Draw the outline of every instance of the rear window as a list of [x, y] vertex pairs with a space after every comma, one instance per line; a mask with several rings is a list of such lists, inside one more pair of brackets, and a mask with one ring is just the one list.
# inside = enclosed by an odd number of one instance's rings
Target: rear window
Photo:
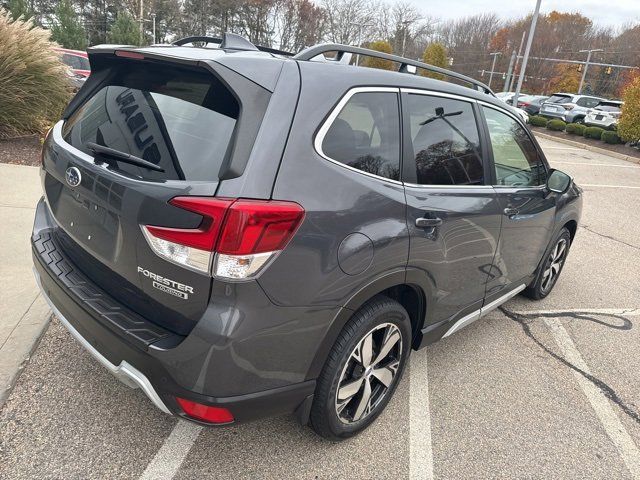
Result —
[[621, 112], [621, 107], [620, 105], [608, 104], [601, 104], [594, 108], [597, 110], [608, 112]]
[[122, 162], [111, 162], [119, 171], [147, 180], [196, 180], [213, 181], [218, 179], [218, 173], [229, 148], [239, 113], [239, 105], [229, 90], [212, 75], [173, 67], [169, 68], [143, 64], [139, 67], [119, 70], [86, 102], [68, 119], [63, 128], [63, 138], [71, 145], [92, 156], [98, 156], [86, 147], [87, 142], [93, 142], [143, 159], [162, 167], [165, 172], [158, 172]]
[[65, 53], [62, 55], [62, 59], [65, 64], [73, 69], [80, 70], [90, 70], [90, 65], [88, 59], [84, 57], [77, 55]]
[[553, 95], [545, 102], [552, 103], [566, 103], [571, 102], [572, 98], [572, 97], [564, 95]]

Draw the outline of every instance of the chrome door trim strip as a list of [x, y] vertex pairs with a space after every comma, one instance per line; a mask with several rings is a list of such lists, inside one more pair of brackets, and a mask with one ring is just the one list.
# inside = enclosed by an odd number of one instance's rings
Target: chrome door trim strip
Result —
[[449, 336], [457, 331], [479, 319], [506, 302], [526, 288], [526, 285], [523, 284], [519, 286], [509, 291], [509, 292], [477, 310], [461, 318], [444, 334], [442, 338]]

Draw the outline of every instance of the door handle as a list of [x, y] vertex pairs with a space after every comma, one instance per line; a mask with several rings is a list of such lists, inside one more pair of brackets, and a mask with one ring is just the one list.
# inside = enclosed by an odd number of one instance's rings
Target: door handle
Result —
[[441, 218], [417, 218], [415, 222], [415, 225], [420, 228], [427, 228], [440, 226], [443, 223]]
[[511, 207], [508, 207], [503, 210], [504, 215], [509, 216], [507, 217], [512, 217], [519, 214], [519, 209]]

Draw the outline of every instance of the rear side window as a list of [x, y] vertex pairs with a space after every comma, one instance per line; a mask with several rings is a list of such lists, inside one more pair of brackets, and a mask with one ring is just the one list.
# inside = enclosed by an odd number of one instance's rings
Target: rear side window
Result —
[[399, 155], [400, 151], [400, 131], [398, 95], [392, 92], [359, 92], [351, 97], [331, 124], [323, 139], [321, 148], [324, 155], [335, 161], [367, 173], [398, 181], [400, 177]]
[[64, 53], [62, 55], [62, 59], [65, 64], [73, 69], [80, 70], [90, 70], [90, 65], [88, 59], [77, 55], [70, 54]]
[[159, 68], [148, 64], [119, 71], [66, 121], [62, 134], [67, 142], [89, 155], [95, 156], [85, 145], [88, 141], [142, 158], [163, 168], [165, 172], [158, 172], [121, 162], [114, 163], [118, 170], [147, 180], [217, 180], [219, 170], [229, 148], [239, 113], [239, 105], [229, 90], [212, 75], [179, 68]]
[[417, 183], [423, 185], [482, 185], [485, 181], [477, 125], [472, 105], [468, 102], [447, 98], [417, 94], [409, 94], [407, 104], [410, 120], [410, 131], [414, 154]]

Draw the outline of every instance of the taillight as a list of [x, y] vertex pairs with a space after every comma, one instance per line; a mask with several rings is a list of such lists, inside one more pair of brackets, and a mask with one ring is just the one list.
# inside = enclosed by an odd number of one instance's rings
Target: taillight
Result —
[[212, 272], [214, 276], [229, 279], [241, 280], [254, 277], [268, 261], [272, 259], [282, 250], [293, 236], [304, 216], [304, 209], [296, 203], [281, 201], [236, 200], [223, 198], [199, 197], [176, 197], [169, 202], [173, 205], [200, 214], [203, 218], [198, 228], [186, 229], [144, 225], [142, 229], [149, 244], [156, 254], [177, 264], [203, 272]]
[[176, 400], [186, 415], [192, 418], [209, 423], [218, 424], [227, 424], [233, 422], [234, 418], [232, 414], [228, 409], [221, 407], [215, 407], [202, 404], [178, 397], [176, 397]]
[[568, 104], [564, 104], [561, 106], [563, 106], [565, 110], [572, 110], [575, 106], [576, 105]]

